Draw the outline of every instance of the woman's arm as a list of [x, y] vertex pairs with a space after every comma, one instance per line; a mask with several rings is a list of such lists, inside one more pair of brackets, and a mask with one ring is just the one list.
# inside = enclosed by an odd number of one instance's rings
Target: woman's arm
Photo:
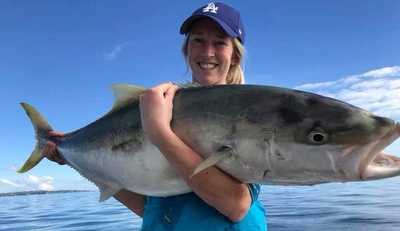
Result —
[[145, 92], [141, 97], [141, 111], [143, 127], [151, 142], [157, 146], [167, 159], [180, 174], [196, 194], [211, 206], [215, 208], [231, 220], [235, 222], [240, 220], [246, 215], [251, 203], [251, 196], [247, 184], [242, 183], [215, 167], [211, 167], [190, 178], [194, 170], [203, 160], [203, 158], [182, 141], [171, 129], [170, 124], [172, 117], [172, 103], [175, 92], [178, 88], [174, 84], [167, 83], [155, 87]]
[[211, 167], [203, 171], [192, 177], [190, 177], [197, 166], [203, 161], [202, 157], [188, 146], [178, 137], [172, 132], [170, 133], [165, 133], [164, 136], [163, 142], [158, 144], [160, 151], [165, 155], [168, 160], [177, 170], [194, 192], [208, 204], [212, 206], [231, 220], [235, 222], [239, 221], [246, 215], [251, 203], [251, 196], [247, 184], [242, 183], [215, 167]]
[[144, 212], [144, 208], [146, 197], [140, 194], [135, 193], [124, 189], [122, 189], [122, 190], [115, 194], [114, 197], [116, 199], [128, 208], [137, 215], [141, 217], [143, 217]]

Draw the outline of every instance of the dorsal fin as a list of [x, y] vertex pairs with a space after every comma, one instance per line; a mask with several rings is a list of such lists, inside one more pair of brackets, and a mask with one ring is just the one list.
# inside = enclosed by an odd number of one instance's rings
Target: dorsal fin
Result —
[[147, 90], [143, 87], [134, 85], [124, 84], [113, 84], [112, 86], [112, 90], [115, 97], [116, 97], [116, 101], [115, 101], [110, 113], [120, 109], [121, 108], [135, 101], [139, 100], [139, 98], [140, 94]]

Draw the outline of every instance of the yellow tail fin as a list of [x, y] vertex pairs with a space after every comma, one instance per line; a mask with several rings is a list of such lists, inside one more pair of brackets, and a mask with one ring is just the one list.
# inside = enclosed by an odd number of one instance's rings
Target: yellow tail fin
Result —
[[30, 119], [35, 130], [37, 142], [34, 150], [21, 168], [16, 172], [23, 173], [28, 171], [34, 167], [42, 160], [44, 156], [43, 157], [42, 151], [46, 144], [48, 139], [48, 133], [53, 130], [41, 114], [32, 106], [26, 103], [21, 103], [21, 105]]

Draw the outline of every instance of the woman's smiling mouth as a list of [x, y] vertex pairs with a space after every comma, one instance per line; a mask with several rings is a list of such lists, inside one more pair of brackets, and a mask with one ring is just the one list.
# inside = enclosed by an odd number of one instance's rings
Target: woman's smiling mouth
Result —
[[200, 69], [205, 70], [210, 70], [215, 68], [218, 64], [214, 63], [200, 62], [198, 62], [198, 67], [199, 65]]

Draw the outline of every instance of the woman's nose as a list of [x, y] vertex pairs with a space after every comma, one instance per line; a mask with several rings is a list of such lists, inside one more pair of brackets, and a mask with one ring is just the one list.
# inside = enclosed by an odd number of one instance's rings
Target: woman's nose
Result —
[[206, 42], [204, 45], [204, 50], [203, 54], [207, 56], [208, 57], [214, 57], [215, 55], [215, 49], [214, 45], [210, 42]]

